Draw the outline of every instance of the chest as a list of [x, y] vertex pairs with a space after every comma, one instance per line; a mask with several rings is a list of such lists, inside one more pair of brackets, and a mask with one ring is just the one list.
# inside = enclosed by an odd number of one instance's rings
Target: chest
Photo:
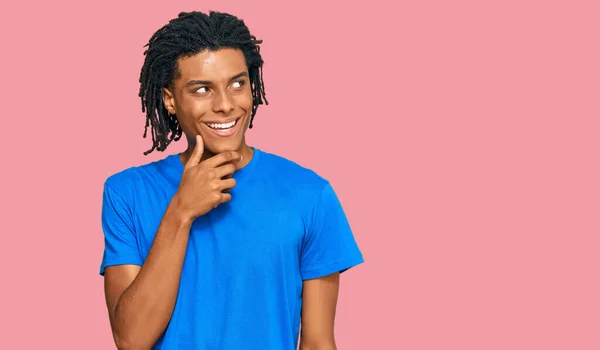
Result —
[[[268, 191], [245, 190], [247, 191], [232, 191], [232, 201], [222, 204], [205, 215], [196, 219], [191, 228], [186, 259], [201, 260], [205, 263], [225, 263], [230, 260], [255, 266], [281, 263], [285, 259], [298, 259], [300, 253], [306, 225], [302, 209], [293, 197], [274, 190]], [[170, 192], [155, 195], [153, 200], [146, 200], [138, 211], [139, 248], [143, 258], [146, 258], [158, 229], [163, 215], [175, 191], [173, 188]]]

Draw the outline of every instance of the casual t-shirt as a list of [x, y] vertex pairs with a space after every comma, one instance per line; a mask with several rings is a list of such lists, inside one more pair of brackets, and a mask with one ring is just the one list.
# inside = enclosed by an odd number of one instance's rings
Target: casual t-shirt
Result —
[[[254, 148], [254, 155], [248, 164], [233, 174], [237, 184], [231, 191], [232, 199], [198, 218], [192, 224], [175, 307], [169, 325], [153, 349], [192, 349], [249, 350], [297, 349], [302, 301], [302, 281], [344, 271], [364, 261], [341, 205], [330, 183], [314, 172], [282, 157]], [[105, 237], [105, 248], [100, 270], [102, 276], [107, 266], [125, 264], [143, 265], [164, 213], [179, 184], [184, 167], [176, 153], [154, 162], [126, 169], [109, 177], [105, 182], [102, 211], [102, 226]]]

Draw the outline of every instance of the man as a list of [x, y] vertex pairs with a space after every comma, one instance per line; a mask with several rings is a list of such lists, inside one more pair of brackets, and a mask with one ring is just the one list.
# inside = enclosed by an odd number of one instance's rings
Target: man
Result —
[[105, 182], [102, 214], [105, 248], [100, 273], [105, 279], [105, 292], [110, 322], [118, 349], [297, 349], [299, 336], [300, 349], [335, 349], [334, 324], [340, 273], [364, 261], [340, 204], [329, 182], [311, 171], [281, 157], [247, 145], [244, 132], [251, 126], [258, 106], [266, 102], [262, 77], [262, 61], [258, 45], [261, 41], [252, 36], [243, 21], [229, 14], [192, 12], [181, 14], [156, 32], [149, 41], [140, 78], [142, 109], [147, 115], [146, 129], [151, 126], [153, 146], [146, 154], [155, 150], [164, 151], [170, 142], [184, 135], [189, 145], [184, 153], [170, 155], [158, 161], [127, 169], [111, 176]]

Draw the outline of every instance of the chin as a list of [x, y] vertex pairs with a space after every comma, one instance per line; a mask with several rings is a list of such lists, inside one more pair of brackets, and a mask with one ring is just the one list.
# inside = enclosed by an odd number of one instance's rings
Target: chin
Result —
[[242, 140], [236, 138], [231, 140], [218, 140], [210, 142], [205, 142], [205, 148], [209, 150], [212, 153], [217, 154], [228, 151], [237, 151], [242, 148], [244, 144]]

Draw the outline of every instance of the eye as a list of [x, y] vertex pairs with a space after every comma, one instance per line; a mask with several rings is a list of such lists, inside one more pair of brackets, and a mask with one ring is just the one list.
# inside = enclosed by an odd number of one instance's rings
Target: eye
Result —
[[232, 86], [235, 88], [239, 88], [243, 87], [245, 82], [243, 81], [237, 81], [232, 84]]
[[195, 92], [202, 94], [204, 94], [208, 92], [208, 88], [204, 86], [202, 87], [201, 87], [195, 90]]

